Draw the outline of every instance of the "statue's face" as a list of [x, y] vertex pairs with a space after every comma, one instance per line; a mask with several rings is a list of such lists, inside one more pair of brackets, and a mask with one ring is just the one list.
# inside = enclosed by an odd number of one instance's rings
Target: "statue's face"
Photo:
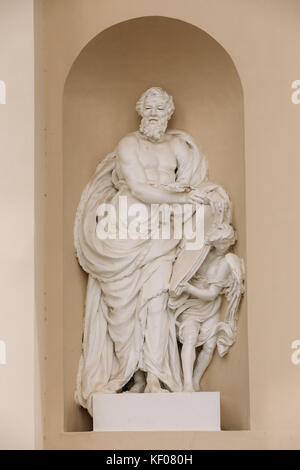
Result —
[[142, 115], [142, 119], [140, 127], [140, 131], [149, 139], [156, 141], [161, 139], [167, 128], [168, 121], [167, 102], [162, 96], [158, 95], [153, 95], [145, 98], [144, 105]]
[[225, 239], [225, 240], [220, 239], [213, 242], [214, 247], [216, 248], [218, 252], [224, 253], [228, 251], [231, 245], [231, 241]]
[[155, 96], [151, 96], [147, 97], [144, 103], [143, 117], [147, 118], [149, 122], [158, 122], [159, 120], [167, 117], [166, 107], [167, 105], [166, 101], [162, 97], [158, 95], [153, 95]]

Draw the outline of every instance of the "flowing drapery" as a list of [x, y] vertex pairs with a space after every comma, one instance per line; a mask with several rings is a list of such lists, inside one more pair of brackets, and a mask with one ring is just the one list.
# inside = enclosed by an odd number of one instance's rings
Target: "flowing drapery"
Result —
[[[74, 232], [76, 252], [80, 265], [89, 275], [85, 309], [83, 346], [78, 369], [75, 400], [92, 414], [92, 394], [96, 392], [114, 393], [120, 390], [130, 379], [137, 370], [154, 373], [170, 391], [181, 391], [182, 382], [174, 316], [167, 307], [167, 295], [170, 276], [180, 240], [176, 239], [161, 240], [145, 239], [112, 239], [100, 240], [96, 233], [98, 208], [102, 203], [110, 204], [118, 211], [121, 196], [126, 196], [130, 204], [131, 194], [118, 169], [118, 155], [114, 152], [106, 157], [98, 166], [94, 176], [83, 192], [77, 211]], [[175, 184], [170, 184], [168, 190], [179, 191], [199, 187], [206, 179], [206, 161], [189, 135], [180, 131], [170, 131], [174, 135], [178, 135], [185, 140], [189, 148], [189, 157], [184, 166], [178, 169]], [[159, 354], [155, 345], [157, 339], [151, 325], [152, 318], [149, 309], [150, 301], [163, 294], [166, 296], [166, 306], [161, 315], [162, 335]]]

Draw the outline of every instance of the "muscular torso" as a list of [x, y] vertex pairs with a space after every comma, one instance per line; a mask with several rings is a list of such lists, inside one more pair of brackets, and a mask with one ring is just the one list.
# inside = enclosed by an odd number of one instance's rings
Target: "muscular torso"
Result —
[[177, 165], [176, 146], [173, 136], [173, 143], [170, 136], [167, 136], [163, 141], [154, 143], [142, 137], [138, 138], [138, 158], [144, 170], [148, 182], [152, 183], [154, 182], [158, 184], [169, 184], [175, 182], [175, 172]]
[[[179, 168], [188, 156], [189, 149], [187, 143], [177, 136], [169, 134], [165, 134], [161, 140], [157, 142], [153, 142], [137, 132], [127, 136], [120, 142], [121, 150], [119, 157], [119, 162], [121, 169], [125, 163], [127, 170], [127, 175], [141, 182], [166, 185], [175, 182], [176, 176], [176, 168]], [[144, 175], [144, 181], [142, 181], [141, 172], [137, 167], [139, 166], [142, 170]], [[127, 180], [125, 172], [123, 170], [123, 175]]]

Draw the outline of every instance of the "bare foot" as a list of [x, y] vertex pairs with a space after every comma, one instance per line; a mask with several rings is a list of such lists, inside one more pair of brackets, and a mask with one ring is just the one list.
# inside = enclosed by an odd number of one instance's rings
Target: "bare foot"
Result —
[[143, 371], [139, 370], [135, 372], [133, 378], [133, 384], [130, 389], [122, 393], [141, 393], [143, 392], [146, 385], [145, 375]]
[[168, 390], [163, 388], [159, 386], [160, 387], [155, 387], [148, 385], [147, 385], [144, 391], [144, 393], [169, 393], [169, 391]]
[[146, 387], [144, 391], [146, 393], [169, 393], [168, 390], [162, 388], [160, 384], [159, 379], [152, 374], [148, 373], [147, 379], [147, 383]]
[[134, 385], [127, 391], [123, 393], [142, 393], [144, 391], [145, 387], [145, 382], [136, 382], [138, 383], [134, 383]]

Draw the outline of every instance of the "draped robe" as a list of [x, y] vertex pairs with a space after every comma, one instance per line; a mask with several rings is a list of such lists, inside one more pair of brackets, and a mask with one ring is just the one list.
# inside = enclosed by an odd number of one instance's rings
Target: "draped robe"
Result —
[[[78, 260], [82, 268], [89, 274], [86, 297], [83, 342], [77, 377], [75, 400], [92, 414], [92, 395], [97, 392], [114, 393], [120, 391], [138, 369], [153, 373], [171, 391], [182, 391], [182, 379], [176, 335], [174, 315], [167, 309], [167, 299], [168, 285], [178, 245], [181, 240], [175, 239], [162, 240], [144, 239], [133, 240], [112, 239], [100, 240], [96, 233], [97, 225], [97, 211], [100, 204], [107, 203], [112, 204], [118, 214], [120, 196], [128, 196], [129, 202], [131, 197], [130, 191], [120, 171], [117, 152], [112, 152], [98, 166], [95, 174], [83, 192], [77, 211], [74, 232], [75, 244]], [[207, 168], [205, 159], [190, 136], [182, 131], [167, 131], [185, 140], [188, 148], [188, 157], [184, 165], [177, 169], [173, 183], [162, 185], [165, 190], [178, 191], [189, 190], [200, 186], [206, 179]], [[151, 331], [149, 302], [161, 294], [165, 294], [166, 306], [162, 316], [163, 332], [160, 351], [155, 350], [155, 344], [157, 331]], [[120, 225], [126, 215], [120, 213]], [[160, 187], [154, 180], [147, 183]]]

